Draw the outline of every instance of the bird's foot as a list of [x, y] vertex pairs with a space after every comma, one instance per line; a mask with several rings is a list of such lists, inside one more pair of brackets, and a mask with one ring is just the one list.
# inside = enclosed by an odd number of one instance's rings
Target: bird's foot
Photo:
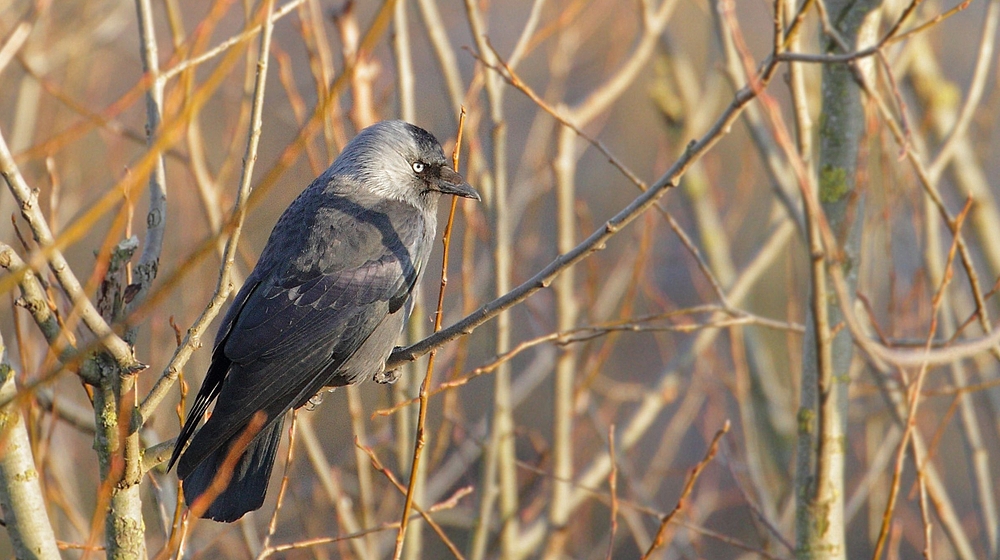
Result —
[[382, 384], [392, 384], [396, 382], [401, 375], [400, 369], [395, 369], [388, 371], [381, 371], [375, 374], [373, 378], [375, 382]]
[[306, 403], [303, 407], [308, 411], [313, 411], [318, 405], [322, 403], [324, 397], [324, 393], [329, 392], [325, 390], [321, 390], [321, 391], [311, 397]]

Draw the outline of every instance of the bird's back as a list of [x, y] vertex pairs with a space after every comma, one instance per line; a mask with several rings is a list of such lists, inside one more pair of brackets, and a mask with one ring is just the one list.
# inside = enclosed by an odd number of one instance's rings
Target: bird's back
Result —
[[[219, 331], [212, 365], [204, 384], [218, 383], [218, 400], [212, 416], [195, 436], [189, 451], [182, 457], [178, 473], [182, 476], [242, 429], [257, 410], [265, 411], [270, 424], [291, 408], [300, 407], [323, 388], [355, 383], [379, 374], [405, 323], [406, 303], [431, 251], [435, 224], [405, 202], [361, 195], [339, 194], [320, 178], [301, 194], [279, 219], [255, 268], [236, 297]], [[198, 413], [198, 402], [191, 413]]]

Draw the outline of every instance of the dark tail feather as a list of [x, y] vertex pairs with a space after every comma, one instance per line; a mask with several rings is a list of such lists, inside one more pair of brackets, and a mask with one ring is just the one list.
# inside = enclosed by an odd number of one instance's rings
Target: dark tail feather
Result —
[[[203, 513], [202, 517], [222, 522], [234, 522], [246, 513], [260, 508], [264, 501], [269, 480], [282, 433], [283, 415], [251, 442], [237, 463], [228, 486]], [[204, 460], [189, 474], [183, 480], [183, 492], [189, 508], [198, 497], [205, 492], [219, 473], [231, 443], [220, 447]]]

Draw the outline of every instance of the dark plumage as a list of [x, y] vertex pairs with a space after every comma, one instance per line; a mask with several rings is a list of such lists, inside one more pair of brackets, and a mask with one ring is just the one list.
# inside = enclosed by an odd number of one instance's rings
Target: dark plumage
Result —
[[[281, 435], [284, 415], [289, 409], [301, 407], [322, 389], [355, 383], [382, 373], [385, 362], [399, 336], [409, 311], [408, 301], [431, 252], [435, 233], [438, 201], [442, 193], [480, 199], [477, 193], [448, 165], [438, 141], [425, 130], [401, 121], [382, 121], [358, 133], [332, 165], [294, 200], [278, 220], [256, 265], [230, 307], [217, 334], [211, 364], [187, 420], [180, 433], [169, 466], [176, 462], [188, 505], [208, 488], [226, 457], [229, 448], [259, 410], [267, 415], [263, 426], [240, 458], [229, 484], [202, 516], [230, 523], [262, 505]], [[216, 401], [213, 413], [201, 429], [195, 431], [212, 401]]]

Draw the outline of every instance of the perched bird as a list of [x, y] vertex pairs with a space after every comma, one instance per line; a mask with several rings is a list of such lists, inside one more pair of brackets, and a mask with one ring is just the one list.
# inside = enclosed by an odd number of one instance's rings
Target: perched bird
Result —
[[[382, 121], [365, 129], [349, 142], [335, 162], [295, 199], [278, 220], [257, 263], [226, 314], [216, 337], [211, 365], [178, 438], [168, 469], [176, 462], [188, 505], [209, 488], [230, 448], [260, 411], [264, 413], [262, 426], [240, 457], [227, 487], [215, 498], [202, 517], [231, 523], [263, 503], [287, 410], [304, 406], [323, 389], [352, 384], [384, 374], [383, 367], [410, 313], [410, 296], [427, 262], [436, 232], [438, 200], [443, 193], [480, 200], [478, 193], [448, 166], [440, 144], [429, 132], [403, 121]], [[212, 401], [216, 402], [213, 412], [202, 428], [195, 431]]]

